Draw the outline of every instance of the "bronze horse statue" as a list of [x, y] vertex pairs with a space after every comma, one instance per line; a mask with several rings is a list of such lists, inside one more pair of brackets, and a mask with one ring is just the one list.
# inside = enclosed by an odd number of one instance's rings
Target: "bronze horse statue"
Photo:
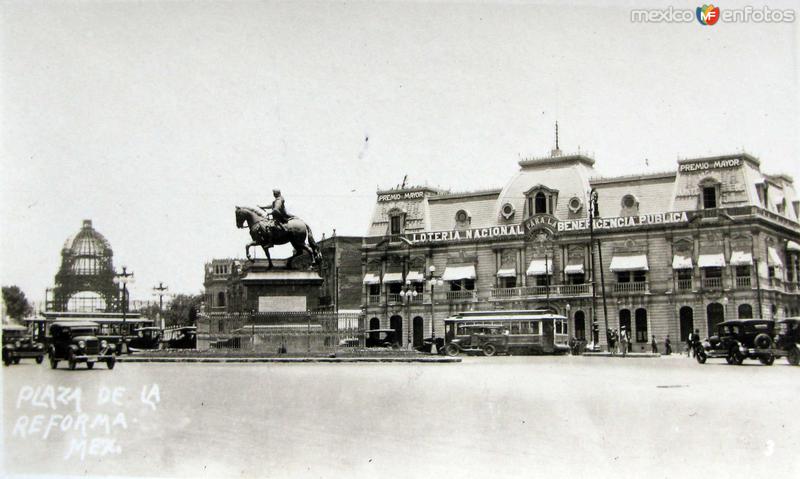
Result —
[[237, 228], [248, 227], [253, 241], [246, 246], [246, 255], [249, 261], [254, 261], [250, 254], [250, 247], [260, 245], [263, 249], [269, 262], [269, 268], [274, 267], [268, 250], [273, 246], [291, 243], [294, 249], [293, 255], [287, 259], [287, 268], [291, 268], [292, 260], [307, 251], [311, 256], [313, 266], [321, 258], [318, 246], [308, 225], [302, 220], [296, 217], [291, 217], [285, 225], [279, 225], [271, 217], [260, 209], [236, 206], [235, 211]]

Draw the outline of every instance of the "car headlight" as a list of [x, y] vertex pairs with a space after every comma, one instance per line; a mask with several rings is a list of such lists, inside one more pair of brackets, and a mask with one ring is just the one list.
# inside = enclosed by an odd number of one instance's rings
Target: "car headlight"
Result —
[[101, 348], [105, 349], [106, 348], [108, 347], [108, 344], [106, 340], [102, 340], [100, 344]]
[[41, 343], [36, 343], [36, 349], [44, 349], [44, 345]]
[[21, 347], [21, 343], [20, 341], [16, 341], [14, 344], [16, 348], [20, 348]]
[[113, 344], [109, 344], [108, 347], [108, 349], [112, 351], [115, 350], [115, 345]]
[[85, 341], [82, 340], [78, 342], [78, 346], [80, 349], [84, 349], [85, 347]]

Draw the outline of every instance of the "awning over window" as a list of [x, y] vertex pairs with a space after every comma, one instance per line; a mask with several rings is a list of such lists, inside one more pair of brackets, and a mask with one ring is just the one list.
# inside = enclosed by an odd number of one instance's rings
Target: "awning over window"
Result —
[[783, 267], [782, 261], [776, 249], [772, 247], [768, 247], [768, 253], [770, 264], [770, 266], [779, 267]]
[[790, 251], [800, 252], [800, 245], [796, 242], [792, 241], [788, 241], [786, 249]]
[[380, 278], [378, 274], [371, 273], [367, 273], [364, 277], [363, 282], [365, 284], [380, 284]]
[[726, 266], [725, 258], [723, 253], [713, 253], [711, 254], [700, 254], [698, 260], [698, 266], [701, 268], [722, 267]]
[[731, 255], [730, 264], [733, 266], [737, 266], [752, 265], [753, 263], [752, 255], [750, 252], [734, 250]]
[[465, 279], [475, 279], [476, 277], [475, 269], [474, 265], [464, 265], [462, 266], [448, 266], [446, 267], [441, 279], [444, 281], [455, 281]]
[[617, 255], [612, 258], [610, 267], [610, 271], [614, 272], [621, 271], [648, 271], [649, 269], [646, 255], [643, 254], [639, 255]]
[[516, 269], [514, 268], [503, 268], [497, 271], [497, 277], [516, 277]]
[[673, 257], [672, 266], [673, 270], [693, 269], [693, 264], [692, 259], [690, 255], [675, 254]]
[[403, 281], [402, 272], [392, 272], [390, 273], [385, 273], [383, 278], [383, 282], [384, 284], [393, 283], [402, 283]]
[[572, 262], [567, 264], [567, 265], [564, 269], [565, 274], [584, 274], [584, 267], [583, 262]]
[[415, 271], [409, 271], [409, 272], [406, 277], [406, 281], [415, 282], [424, 282], [424, 276], [421, 272]]
[[546, 261], [544, 257], [539, 259], [533, 259], [530, 263], [526, 273], [529, 276], [546, 275], [553, 275], [553, 263], [552, 258], [547, 258]]

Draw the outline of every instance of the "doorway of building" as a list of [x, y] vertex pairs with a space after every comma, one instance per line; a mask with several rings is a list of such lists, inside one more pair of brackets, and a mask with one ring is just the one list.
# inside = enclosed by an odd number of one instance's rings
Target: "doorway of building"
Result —
[[403, 346], [402, 342], [403, 336], [402, 316], [395, 315], [390, 318], [390, 329], [393, 329], [395, 331], [394, 335], [392, 342], [396, 344], [399, 348]]
[[416, 348], [423, 346], [424, 332], [424, 325], [422, 317], [417, 316], [413, 318], [412, 330], [413, 332], [413, 347]]
[[679, 311], [680, 341], [685, 343], [688, 339], [689, 334], [693, 331], [694, 326], [693, 321], [693, 309], [688, 306], [682, 306]]
[[716, 330], [716, 325], [724, 321], [724, 307], [719, 303], [713, 302], [715, 303], [710, 303], [707, 307], [707, 318], [708, 332], [709, 336], [713, 335]]

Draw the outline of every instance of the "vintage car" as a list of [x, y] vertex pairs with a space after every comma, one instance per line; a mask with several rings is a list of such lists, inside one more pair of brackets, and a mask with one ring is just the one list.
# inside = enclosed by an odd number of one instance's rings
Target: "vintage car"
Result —
[[40, 342], [35, 341], [27, 327], [19, 325], [4, 325], [2, 328], [3, 344], [2, 349], [2, 357], [4, 365], [18, 364], [22, 358], [35, 358], [37, 364], [41, 364], [44, 358], [45, 352], [44, 345]]
[[474, 354], [478, 353], [488, 356], [493, 356], [498, 353], [508, 353], [509, 336], [508, 332], [501, 326], [496, 324], [467, 324], [461, 326], [455, 337], [449, 341], [445, 347], [445, 353], [450, 356], [456, 356], [460, 353]]
[[131, 352], [143, 350], [158, 350], [161, 344], [162, 330], [157, 327], [147, 326], [145, 327], [136, 328], [133, 332], [133, 336], [127, 338], [127, 344]]
[[396, 349], [400, 348], [400, 343], [396, 337], [397, 335], [395, 329], [373, 329], [364, 331], [365, 337], [365, 345], [367, 348], [384, 347], [390, 347]]
[[88, 369], [93, 369], [95, 362], [105, 362], [109, 370], [115, 366], [114, 346], [104, 339], [100, 340], [97, 336], [99, 325], [91, 321], [75, 321], [56, 321], [50, 325], [50, 332], [51, 338], [48, 353], [51, 368], [57, 368], [59, 361], [67, 361], [70, 369], [75, 370], [77, 363], [86, 363]]
[[777, 337], [776, 341], [777, 347], [787, 352], [787, 361], [792, 365], [796, 365], [800, 364], [800, 318], [787, 318], [777, 322]]
[[442, 337], [430, 337], [423, 339], [423, 344], [415, 349], [419, 350], [418, 351], [426, 353], [432, 353], [434, 343], [436, 346], [436, 354], [444, 354], [445, 346], [445, 339]]
[[775, 334], [774, 321], [758, 319], [738, 320], [725, 321], [717, 325], [716, 333], [695, 346], [695, 353], [697, 361], [701, 364], [705, 363], [708, 358], [725, 358], [728, 364], [740, 365], [746, 359], [756, 359], [765, 365], [772, 365], [776, 357], [786, 356], [788, 352], [777, 347], [774, 338]]
[[170, 349], [196, 349], [197, 345], [197, 326], [184, 326], [170, 331], [171, 337], [165, 341], [166, 347]]

